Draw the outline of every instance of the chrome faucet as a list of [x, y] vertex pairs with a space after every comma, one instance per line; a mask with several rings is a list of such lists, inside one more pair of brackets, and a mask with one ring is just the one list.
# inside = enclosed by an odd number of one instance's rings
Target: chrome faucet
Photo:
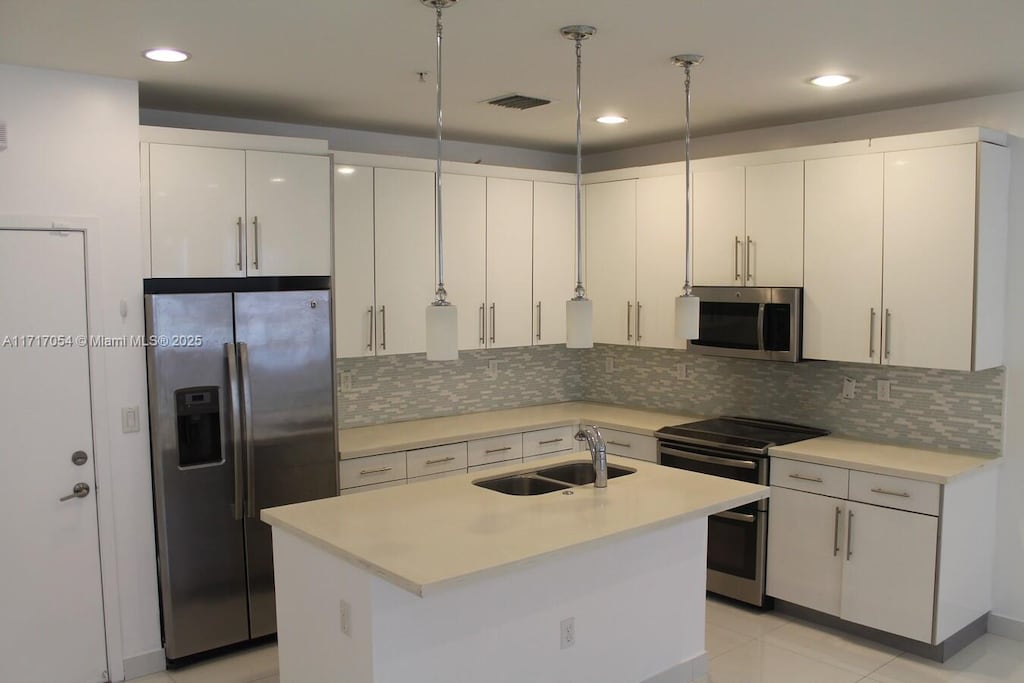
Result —
[[600, 431], [596, 426], [588, 425], [582, 425], [580, 429], [575, 435], [575, 439], [579, 441], [586, 441], [591, 453], [596, 478], [594, 486], [598, 488], [607, 488], [607, 465], [606, 446]]

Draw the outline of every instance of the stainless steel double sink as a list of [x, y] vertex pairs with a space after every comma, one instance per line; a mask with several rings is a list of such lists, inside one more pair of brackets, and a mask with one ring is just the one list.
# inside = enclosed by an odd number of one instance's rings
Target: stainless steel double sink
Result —
[[[521, 472], [473, 481], [474, 485], [510, 495], [524, 496], [539, 495], [594, 483], [596, 479], [594, 467], [590, 460], [569, 462], [525, 472]], [[608, 464], [608, 479], [610, 479], [635, 473], [635, 469]]]

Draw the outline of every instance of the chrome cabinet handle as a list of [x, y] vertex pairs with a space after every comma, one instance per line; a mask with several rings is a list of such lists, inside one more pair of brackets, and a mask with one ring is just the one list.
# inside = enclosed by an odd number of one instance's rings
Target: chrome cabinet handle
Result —
[[373, 351], [373, 338], [374, 316], [374, 310], [372, 306], [367, 308], [368, 320], [368, 343], [366, 347], [368, 351]]
[[631, 448], [631, 444], [627, 443], [623, 443], [615, 441], [607, 441], [608, 445], [618, 446], [620, 447]]
[[233, 509], [233, 516], [236, 521], [242, 520], [244, 515], [244, 495], [243, 484], [244, 474], [241, 447], [242, 449], [241, 415], [239, 382], [238, 378], [236, 348], [234, 343], [225, 343], [225, 353], [228, 371], [230, 408], [231, 412], [231, 444], [234, 461], [233, 474], [234, 478], [233, 487], [234, 500]]
[[479, 343], [482, 347], [486, 342], [485, 319], [485, 311], [486, 305], [482, 302], [479, 308], [479, 328], [480, 332], [479, 337]]
[[510, 451], [513, 448], [510, 446], [501, 448], [485, 450], [485, 454], [490, 454]]
[[254, 230], [254, 255], [253, 266], [257, 271], [259, 268], [259, 231], [258, 216], [254, 216], [252, 221]]
[[811, 477], [799, 474], [788, 474], [789, 478], [805, 481], [817, 483], [823, 483], [823, 479], [819, 477]]
[[846, 559], [849, 560], [852, 558], [852, 523], [854, 516], [852, 509], [848, 514], [847, 533], [847, 552]]
[[757, 520], [754, 514], [738, 513], [730, 511], [725, 511], [719, 513], [713, 514], [712, 517], [747, 523], [753, 523]]
[[745, 262], [746, 280], [751, 282], [752, 278], [752, 270], [751, 255], [752, 239], [748, 236], [746, 239], [746, 258]]
[[876, 318], [876, 311], [873, 306], [870, 310], [869, 337], [869, 357], [873, 358], [875, 351], [875, 346], [874, 329]]
[[394, 469], [392, 466], [363, 470], [360, 471], [360, 475], [363, 476], [373, 474], [388, 472]]
[[886, 360], [890, 357], [891, 353], [891, 312], [887, 307], [885, 314], [885, 350], [884, 352]]
[[496, 341], [495, 335], [496, 333], [496, 304], [492, 303], [490, 307], [491, 318], [490, 325], [490, 341], [493, 345]]
[[627, 340], [630, 341], [632, 340], [632, 302], [627, 300]]
[[840, 549], [839, 540], [839, 528], [841, 516], [841, 507], [836, 506], [835, 512], [834, 529], [834, 545], [833, 556], [836, 557]]
[[386, 350], [386, 310], [383, 304], [380, 308], [381, 324], [381, 337], [380, 346], [381, 350]]
[[734, 260], [735, 280], [741, 280], [740, 263], [740, 255], [741, 241], [737, 235], [735, 238], [734, 251]]
[[564, 441], [564, 438], [559, 437], [559, 438], [544, 440], [539, 441], [539, 445], [546, 445], [554, 443], [558, 443]]
[[243, 271], [243, 256], [244, 224], [243, 219], [240, 215], [237, 220], [237, 257], [236, 266], [239, 271]]
[[910, 493], [905, 491], [901, 492], [897, 491], [893, 491], [881, 488], [872, 488], [871, 491], [875, 493], [906, 498], [910, 498], [911, 497]]
[[58, 502], [63, 502], [77, 498], [84, 498], [88, 496], [91, 490], [89, 485], [84, 482], [79, 482], [74, 485], [71, 493], [60, 498]]
[[637, 300], [636, 309], [636, 333], [637, 341], [640, 342], [642, 338], [641, 327], [641, 313], [642, 307], [641, 303]]
[[428, 465], [444, 463], [453, 461], [456, 458], [453, 456], [448, 456], [448, 457], [436, 459], [429, 459], [425, 461], [425, 464]]
[[246, 500], [247, 516], [253, 518], [257, 517], [257, 509], [255, 497], [254, 428], [251, 381], [249, 365], [248, 345], [244, 342], [238, 343], [240, 367], [241, 391], [244, 412], [246, 468]]
[[541, 342], [542, 336], [542, 305], [540, 301], [536, 304], [537, 312], [537, 327], [536, 340]]

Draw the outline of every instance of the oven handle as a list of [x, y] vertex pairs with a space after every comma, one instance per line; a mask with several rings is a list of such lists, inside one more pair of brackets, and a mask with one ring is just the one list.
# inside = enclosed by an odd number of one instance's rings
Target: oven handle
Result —
[[724, 511], [724, 512], [713, 514], [712, 517], [747, 523], [752, 523], [756, 522], [756, 516], [752, 514], [738, 513], [730, 511]]
[[759, 466], [756, 461], [741, 459], [718, 457], [692, 453], [672, 448], [668, 446], [662, 445], [660, 450], [671, 455], [682, 458], [710, 464], [716, 464], [744, 469], [755, 469]]
[[[666, 441], [659, 442], [660, 448], [673, 449], [677, 444], [682, 446], [691, 445], [703, 446], [718, 449], [722, 449], [722, 443], [699, 439], [687, 436], [685, 443]], [[757, 448], [734, 445], [730, 445], [728, 449], [743, 453], [760, 456], [766, 455], [765, 451]], [[683, 453], [689, 453], [685, 451], [677, 451]]]

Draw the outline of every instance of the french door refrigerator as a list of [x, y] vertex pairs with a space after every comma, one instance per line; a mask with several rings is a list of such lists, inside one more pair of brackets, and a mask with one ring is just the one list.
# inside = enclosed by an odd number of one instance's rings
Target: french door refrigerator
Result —
[[[145, 300], [153, 478], [162, 622], [166, 658], [171, 662], [194, 654], [276, 633], [276, 624], [271, 529], [259, 520], [259, 509], [338, 495], [335, 425], [331, 307], [328, 289], [284, 291], [218, 291], [202, 293], [152, 293], [183, 286], [179, 279], [166, 288], [159, 280], [149, 280]], [[261, 286], [251, 279], [224, 285], [231, 288]], [[192, 280], [183, 285], [187, 291], [200, 286]], [[275, 288], [285, 279], [273, 279]]]

